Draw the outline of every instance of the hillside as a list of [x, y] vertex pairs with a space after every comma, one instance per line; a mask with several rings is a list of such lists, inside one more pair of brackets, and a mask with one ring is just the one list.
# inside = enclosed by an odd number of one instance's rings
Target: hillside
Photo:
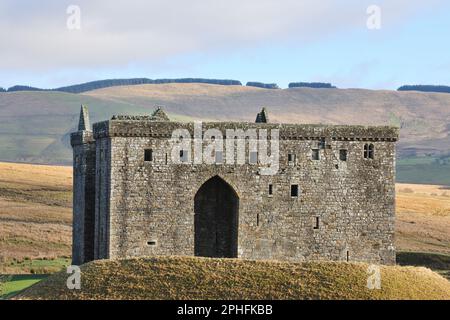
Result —
[[[149, 114], [156, 105], [163, 105], [174, 120], [202, 119], [207, 120], [235, 120], [254, 121], [256, 114], [263, 105], [268, 108], [271, 120], [275, 122], [305, 123], [356, 124], [387, 124], [401, 126], [401, 139], [399, 143], [399, 157], [405, 161], [399, 171], [400, 180], [406, 182], [422, 182], [450, 184], [450, 95], [435, 93], [386, 91], [298, 88], [274, 90], [251, 87], [202, 84], [157, 84], [111, 87], [78, 94], [55, 92], [20, 92], [0, 93], [0, 160], [39, 163], [69, 164], [71, 160], [71, 152], [69, 144], [69, 134], [76, 126], [80, 104], [89, 105], [92, 122], [107, 119], [116, 113]], [[418, 156], [427, 155], [427, 158], [416, 160]]]
[[62, 272], [52, 276], [31, 287], [14, 298], [19, 299], [259, 299], [426, 299], [450, 299], [450, 282], [428, 269], [412, 267], [381, 266], [381, 290], [371, 290], [367, 288], [368, 269], [369, 265], [362, 263], [334, 263], [330, 262], [314, 263], [283, 263], [279, 262], [177, 257], [159, 257], [111, 261], [96, 261], [82, 266], [82, 283], [81, 290], [69, 290], [66, 285], [67, 274]]
[[71, 254], [72, 220], [72, 167], [65, 167], [4, 163], [0, 163], [0, 274], [39, 273], [55, 272], [60, 269], [62, 265], [67, 264]]

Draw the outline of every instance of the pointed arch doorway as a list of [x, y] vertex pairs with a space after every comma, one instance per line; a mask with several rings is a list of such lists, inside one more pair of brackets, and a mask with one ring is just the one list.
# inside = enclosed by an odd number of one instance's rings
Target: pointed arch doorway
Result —
[[233, 258], [237, 257], [238, 239], [238, 221], [239, 199], [234, 189], [220, 177], [216, 176], [207, 181], [200, 187], [195, 196], [194, 200], [195, 222], [194, 220], [195, 239], [194, 250], [196, 256]]

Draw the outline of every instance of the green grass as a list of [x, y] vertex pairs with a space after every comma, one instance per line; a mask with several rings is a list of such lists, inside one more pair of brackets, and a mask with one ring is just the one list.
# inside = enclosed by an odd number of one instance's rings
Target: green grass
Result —
[[397, 182], [406, 183], [432, 184], [443, 185], [450, 185], [450, 157], [439, 158], [433, 157], [410, 157], [408, 158], [397, 160]]
[[54, 259], [24, 259], [19, 261], [15, 260], [9, 261], [8, 268], [13, 270], [15, 269], [17, 273], [22, 272], [28, 272], [34, 274], [48, 274], [57, 272], [61, 270], [70, 265], [71, 261], [69, 258], [58, 258]]
[[450, 282], [428, 269], [415, 267], [381, 266], [381, 289], [370, 290], [367, 286], [368, 278], [371, 273], [368, 264], [362, 263], [332, 262], [315, 262], [293, 263], [270, 261], [255, 261], [235, 259], [213, 259], [193, 257], [155, 257], [135, 259], [95, 261], [82, 266], [81, 283], [81, 290], [69, 290], [66, 285], [67, 275], [64, 271], [53, 275], [18, 295], [18, 299], [186, 299], [190, 300], [203, 299], [261, 299], [265, 300], [304, 299], [450, 299]]
[[19, 293], [25, 289], [42, 280], [49, 276], [47, 275], [0, 275], [0, 300], [8, 299]]

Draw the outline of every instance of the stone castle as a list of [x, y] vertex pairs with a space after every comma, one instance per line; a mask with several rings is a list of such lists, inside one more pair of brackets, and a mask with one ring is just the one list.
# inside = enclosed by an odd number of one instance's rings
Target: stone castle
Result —
[[[232, 122], [202, 122], [201, 137], [210, 129], [221, 131], [248, 132], [253, 129], [279, 132], [279, 168], [273, 175], [263, 175], [256, 152], [249, 152], [248, 161], [240, 164], [230, 163], [224, 158], [227, 150], [215, 151], [216, 163], [190, 162], [195, 146], [179, 151], [180, 161], [173, 161], [173, 132], [181, 129], [194, 139], [195, 123], [172, 122], [160, 107], [150, 116], [114, 116], [111, 120], [95, 123], [91, 131], [87, 109], [82, 106], [78, 131], [71, 134], [74, 158], [73, 237], [73, 264], [81, 264], [90, 260], [162, 255], [179, 255], [255, 259], [272, 259], [290, 261], [328, 260], [341, 261], [361, 261], [380, 264], [395, 264], [394, 234], [395, 212], [395, 145], [399, 135], [398, 128], [388, 127], [276, 124], [270, 123], [265, 109], [257, 115], [256, 123]], [[250, 141], [244, 137], [243, 141], [249, 150]]]

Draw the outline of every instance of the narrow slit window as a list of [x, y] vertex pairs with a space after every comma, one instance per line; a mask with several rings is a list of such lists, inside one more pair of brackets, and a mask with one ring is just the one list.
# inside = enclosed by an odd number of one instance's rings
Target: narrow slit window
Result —
[[320, 160], [320, 154], [319, 149], [313, 149], [312, 152], [312, 160], [316, 160], [314, 161]]
[[151, 149], [145, 149], [144, 156], [144, 160], [145, 162], [149, 162], [153, 161], [153, 150]]
[[256, 224], [258, 227], [260, 223], [260, 219], [259, 212], [256, 216]]
[[151, 246], [155, 246], [157, 244], [156, 240], [151, 240], [147, 242], [147, 245]]
[[348, 154], [347, 150], [343, 149], [341, 149], [339, 153], [340, 162], [341, 161], [347, 161], [347, 152]]
[[314, 229], [317, 230], [319, 229], [319, 224], [320, 222], [319, 217], [315, 217], [315, 222]]
[[368, 158], [370, 159], [374, 159], [374, 145], [372, 144], [370, 144], [368, 150]]
[[369, 158], [369, 146], [370, 145], [366, 144], [364, 146], [364, 158], [367, 159]]
[[299, 189], [298, 185], [291, 185], [291, 197], [298, 197], [299, 193]]
[[349, 258], [349, 252], [347, 249], [346, 254], [346, 260], [348, 263], [350, 259]]
[[269, 184], [268, 193], [269, 195], [273, 195], [273, 185], [271, 184]]

